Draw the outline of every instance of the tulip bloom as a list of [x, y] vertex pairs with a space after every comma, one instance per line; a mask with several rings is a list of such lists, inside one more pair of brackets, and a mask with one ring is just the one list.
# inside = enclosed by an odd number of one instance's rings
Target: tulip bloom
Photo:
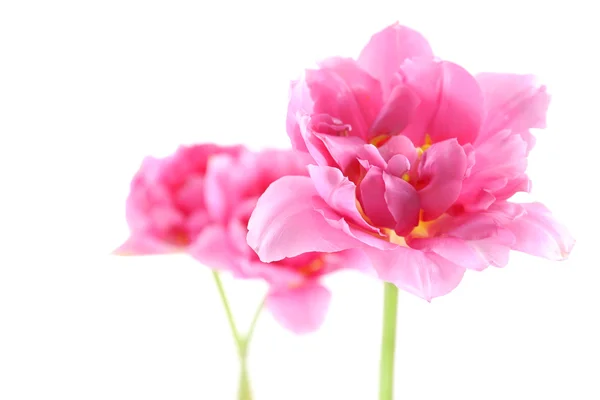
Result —
[[127, 203], [127, 219], [131, 232], [130, 237], [115, 253], [132, 255], [186, 252], [212, 269], [228, 271], [238, 278], [265, 280], [269, 285], [265, 305], [281, 325], [297, 333], [313, 331], [322, 324], [329, 304], [330, 293], [321, 283], [321, 278], [342, 268], [360, 268], [369, 263], [362, 254], [352, 250], [331, 254], [312, 252], [269, 264], [261, 262], [256, 254], [246, 243], [247, 223], [259, 197], [272, 182], [284, 176], [306, 176], [307, 157], [289, 150], [267, 150], [252, 152], [241, 146], [223, 147], [209, 144], [180, 147], [173, 155], [163, 159], [147, 158], [133, 179]]
[[312, 158], [308, 176], [286, 176], [274, 182], [260, 198], [250, 219], [247, 240], [263, 261], [268, 262], [312, 252], [335, 252], [358, 248], [369, 257], [376, 272], [381, 279], [428, 300], [448, 293], [458, 285], [467, 269], [481, 271], [490, 265], [501, 267], [507, 264], [510, 249], [556, 260], [565, 259], [575, 243], [564, 227], [553, 219], [549, 210], [539, 203], [519, 204], [507, 200], [516, 193], [529, 191], [530, 181], [526, 174], [527, 156], [535, 142], [530, 129], [544, 127], [549, 98], [545, 88], [528, 75], [486, 73], [474, 76], [456, 64], [436, 59], [426, 39], [411, 29], [395, 24], [373, 36], [357, 59], [331, 58], [321, 62], [318, 69], [307, 70], [302, 78], [291, 85], [286, 129], [294, 148]]

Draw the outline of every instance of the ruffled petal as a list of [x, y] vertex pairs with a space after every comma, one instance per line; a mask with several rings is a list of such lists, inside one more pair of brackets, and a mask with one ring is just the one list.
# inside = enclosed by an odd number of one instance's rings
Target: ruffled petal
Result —
[[526, 203], [520, 205], [525, 209], [525, 214], [513, 221], [508, 227], [515, 236], [514, 250], [521, 251], [536, 256], [547, 258], [553, 260], [563, 260], [567, 258], [575, 243], [575, 240], [564, 226], [554, 219], [550, 211], [542, 203]]
[[398, 246], [391, 250], [379, 250], [365, 247], [364, 251], [371, 260], [374, 268], [380, 279], [395, 284], [399, 288], [418, 296], [428, 301], [432, 299], [449, 293], [459, 284], [465, 272], [464, 268], [432, 252], [426, 252], [406, 247]]

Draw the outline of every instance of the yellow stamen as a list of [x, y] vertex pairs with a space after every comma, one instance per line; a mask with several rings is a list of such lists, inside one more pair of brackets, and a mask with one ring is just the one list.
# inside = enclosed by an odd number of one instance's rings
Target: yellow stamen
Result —
[[406, 181], [406, 182], [410, 182], [410, 175], [408, 173], [404, 173], [402, 176], [402, 179]]
[[311, 275], [317, 272], [323, 268], [324, 264], [323, 260], [320, 257], [309, 264], [299, 269], [299, 272], [304, 275]]

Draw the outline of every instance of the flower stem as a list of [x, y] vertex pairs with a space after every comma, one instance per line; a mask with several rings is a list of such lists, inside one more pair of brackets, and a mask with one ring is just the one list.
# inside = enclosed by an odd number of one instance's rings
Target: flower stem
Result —
[[396, 340], [397, 310], [398, 290], [396, 286], [390, 283], [384, 283], [384, 300], [383, 323], [380, 360], [380, 377], [379, 400], [393, 400], [395, 354]]
[[219, 294], [222, 303], [227, 317], [237, 350], [240, 366], [240, 374], [238, 386], [238, 400], [252, 400], [252, 393], [247, 364], [248, 354], [248, 350], [255, 328], [257, 322], [264, 305], [264, 299], [260, 304], [255, 313], [246, 335], [242, 336], [237, 328], [223, 285], [218, 272], [213, 271], [213, 275]]

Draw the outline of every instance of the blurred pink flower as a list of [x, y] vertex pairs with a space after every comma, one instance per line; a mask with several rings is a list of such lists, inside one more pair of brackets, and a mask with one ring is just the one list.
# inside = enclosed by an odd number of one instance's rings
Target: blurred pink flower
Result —
[[458, 285], [466, 269], [481, 270], [490, 265], [501, 267], [507, 264], [509, 249], [557, 260], [567, 256], [575, 243], [562, 225], [554, 221], [549, 211], [539, 203], [517, 204], [506, 201], [517, 191], [529, 191], [530, 183], [525, 171], [528, 153], [535, 143], [529, 129], [544, 127], [549, 98], [544, 87], [537, 85], [532, 75], [482, 74], [474, 77], [458, 65], [435, 59], [426, 38], [411, 29], [395, 24], [375, 34], [357, 59], [333, 58], [322, 61], [317, 70], [307, 70], [302, 79], [292, 83], [286, 128], [294, 148], [310, 155], [314, 165], [309, 166], [310, 176], [284, 177], [272, 184], [259, 201], [249, 223], [248, 242], [263, 261], [272, 261], [309, 252], [332, 252], [361, 248], [369, 257], [380, 278], [428, 300], [448, 293]]
[[307, 156], [288, 150], [266, 150], [252, 153], [241, 146], [223, 147], [212, 145], [181, 146], [172, 156], [163, 159], [147, 158], [133, 180], [127, 204], [127, 218], [131, 232], [130, 238], [117, 250], [116, 254], [155, 254], [184, 251], [211, 268], [229, 271], [236, 277], [262, 279], [270, 285], [265, 306], [283, 326], [300, 334], [317, 329], [323, 322], [330, 299], [330, 293], [321, 283], [321, 277], [343, 268], [362, 268], [369, 263], [362, 253], [350, 250], [334, 254], [325, 254], [313, 252], [267, 264], [262, 262], [246, 242], [247, 222], [258, 198], [272, 182], [283, 176], [306, 176]]

